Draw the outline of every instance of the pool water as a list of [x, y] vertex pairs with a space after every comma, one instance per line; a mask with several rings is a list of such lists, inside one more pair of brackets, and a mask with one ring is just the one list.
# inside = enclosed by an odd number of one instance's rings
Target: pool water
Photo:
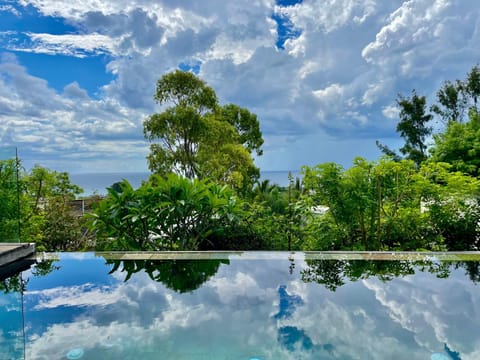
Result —
[[141, 255], [130, 256], [136, 260], [113, 259], [91, 253], [64, 253], [49, 255], [50, 261], [21, 274], [23, 285], [0, 291], [0, 359], [230, 359], [234, 360], [267, 359], [480, 359], [480, 267], [478, 261], [441, 261], [431, 256], [421, 260], [347, 260], [343, 257], [325, 259], [312, 257], [302, 253], [243, 253], [221, 254], [200, 260], [191, 259], [163, 260], [141, 259]]

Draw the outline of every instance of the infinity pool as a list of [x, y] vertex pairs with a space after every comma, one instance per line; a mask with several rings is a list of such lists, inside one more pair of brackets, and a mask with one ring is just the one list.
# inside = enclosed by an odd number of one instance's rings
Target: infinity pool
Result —
[[48, 254], [39, 265], [22, 273], [21, 278], [6, 279], [0, 292], [0, 359], [226, 359], [239, 360], [262, 359], [364, 359], [455, 360], [480, 359], [480, 268], [479, 257], [444, 259], [435, 255], [368, 255], [248, 252], [244, 253], [164, 254], [107, 254], [77, 253]]

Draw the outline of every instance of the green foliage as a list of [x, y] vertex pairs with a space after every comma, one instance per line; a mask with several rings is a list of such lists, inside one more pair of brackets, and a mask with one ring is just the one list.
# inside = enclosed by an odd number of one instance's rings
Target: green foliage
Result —
[[[421, 249], [440, 250], [445, 244], [450, 250], [462, 246], [469, 249], [477, 248], [480, 234], [476, 224], [480, 221], [477, 199], [480, 183], [477, 179], [457, 173], [450, 172], [450, 165], [443, 163], [423, 163], [419, 170], [411, 160], [394, 161], [382, 158], [377, 164], [357, 157], [349, 170], [343, 170], [339, 165], [331, 163], [321, 164], [313, 168], [304, 167], [304, 186], [313, 206], [326, 206], [329, 210], [323, 215], [319, 215], [312, 223], [312, 229], [316, 228], [317, 237], [309, 241], [308, 248], [321, 250], [340, 249], [375, 250], [383, 249], [400, 250], [416, 250]], [[454, 245], [455, 239], [463, 238], [461, 245]]]
[[165, 176], [172, 172], [190, 178], [209, 179], [245, 191], [250, 188], [259, 176], [259, 170], [254, 165], [251, 154], [254, 150], [260, 156], [263, 141], [256, 115], [233, 104], [218, 106], [215, 91], [193, 74], [176, 70], [158, 79], [155, 100], [162, 105], [171, 105], [162, 112], [150, 115], [144, 123], [144, 135], [151, 143], [148, 159], [149, 167], [152, 172]]
[[459, 172], [452, 172], [450, 164], [431, 162], [424, 165], [418, 174], [418, 182], [426, 182], [425, 191], [423, 196], [428, 212], [430, 222], [435, 230], [449, 250], [474, 250], [479, 248], [480, 230], [478, 224], [480, 224], [480, 209], [478, 201], [480, 186], [480, 180], [469, 176], [466, 176]]
[[154, 175], [135, 191], [127, 181], [122, 182], [120, 193], [110, 188], [107, 198], [100, 202], [94, 211], [91, 225], [97, 233], [98, 243], [98, 248], [108, 250], [197, 250], [212, 236], [224, 233], [229, 227], [238, 222], [242, 213], [240, 201], [228, 187], [217, 185], [206, 180], [188, 179], [171, 173], [167, 178]]
[[20, 188], [17, 179], [17, 164], [15, 160], [0, 160], [0, 237], [1, 241], [18, 240], [20, 236], [19, 229], [19, 194]]
[[431, 150], [432, 154], [432, 160], [438, 162], [445, 162], [451, 164], [452, 171], [457, 171], [477, 177], [480, 176], [480, 115], [471, 113], [470, 119], [467, 123], [450, 122], [444, 132], [434, 136], [435, 143]]
[[196, 77], [193, 73], [176, 70], [177, 71], [166, 74], [158, 80], [154, 99], [161, 104], [166, 103], [173, 103], [175, 107], [186, 108], [190, 108], [195, 110], [200, 114], [206, 111], [214, 109], [217, 103], [216, 95], [213, 89], [209, 87], [200, 79]]
[[418, 96], [414, 90], [411, 98], [401, 96], [397, 99], [397, 103], [400, 108], [400, 120], [397, 126], [397, 131], [405, 140], [405, 145], [400, 150], [401, 153], [406, 156], [406, 158], [414, 161], [418, 167], [427, 157], [426, 151], [427, 147], [425, 143], [427, 136], [431, 134], [432, 128], [427, 125], [434, 117], [430, 114], [426, 114], [426, 96]]
[[[329, 163], [320, 164], [313, 168], [303, 167], [304, 179], [304, 186], [313, 202], [312, 206], [326, 206], [328, 210], [328, 216], [317, 224], [324, 230], [331, 227], [335, 231], [329, 234], [323, 233], [321, 237], [328, 236], [336, 240], [327, 240], [327, 244], [331, 241], [338, 242], [341, 248], [349, 247], [359, 239], [366, 249], [374, 243], [367, 243], [367, 239], [373, 239], [371, 235], [374, 231], [374, 227], [376, 214], [375, 197], [373, 192], [375, 183], [372, 179], [372, 164], [358, 157], [354, 162], [354, 166], [345, 172], [339, 164]], [[323, 244], [326, 239], [320, 239]]]
[[[5, 241], [9, 239], [19, 239], [36, 243], [39, 250], [53, 251], [70, 250], [79, 250], [85, 248], [85, 228], [78, 216], [73, 214], [70, 202], [83, 190], [71, 183], [67, 173], [52, 171], [36, 165], [29, 173], [22, 171], [18, 173], [18, 185], [17, 181], [17, 165], [14, 160], [0, 161], [0, 237]], [[19, 225], [21, 230], [19, 235]]]
[[[427, 124], [433, 119], [433, 115], [426, 113], [426, 96], [418, 96], [415, 90], [413, 90], [411, 98], [399, 95], [397, 99], [397, 104], [400, 110], [399, 115], [400, 119], [397, 125], [396, 130], [405, 141], [405, 144], [399, 149], [404, 158], [409, 160], [413, 160], [417, 167], [427, 159], [427, 151], [426, 138], [431, 134], [432, 128]], [[377, 147], [387, 156], [397, 161], [402, 160], [401, 156], [387, 146], [376, 141]], [[440, 112], [439, 108], [433, 109]]]
[[234, 104], [227, 104], [227, 105], [220, 107], [218, 111], [222, 120], [227, 122], [235, 128], [239, 137], [238, 142], [244, 146], [249, 152], [256, 151], [256, 155], [262, 155], [261, 147], [263, 144], [262, 132], [261, 134], [259, 123], [255, 114], [250, 113], [247, 109], [241, 108]]
[[198, 151], [197, 162], [202, 165], [199, 168], [198, 177], [204, 179], [210, 179], [223, 184], [227, 184], [233, 188], [240, 190], [244, 192], [252, 187], [252, 182], [260, 176], [259, 169], [255, 166], [251, 155], [247, 148], [242, 145], [239, 141], [239, 134], [235, 131], [234, 127], [227, 122], [218, 120], [214, 115], [208, 117], [207, 131], [209, 139], [201, 144]]
[[36, 242], [38, 249], [50, 251], [82, 250], [86, 246], [84, 237], [85, 229], [79, 217], [73, 213], [70, 203], [76, 196], [82, 192], [81, 188], [71, 182], [69, 176], [66, 172], [58, 172], [36, 165], [29, 173], [22, 176], [24, 185], [24, 189], [22, 197], [22, 233], [24, 237]]
[[17, 274], [4, 279], [0, 279], [0, 293], [4, 293], [5, 294], [18, 292], [19, 293], [24, 291], [26, 286], [25, 287], [26, 283], [23, 280], [21, 274]]
[[456, 122], [464, 122], [465, 109], [469, 109], [468, 113], [478, 114], [478, 99], [480, 96], [480, 68], [476, 64], [467, 75], [466, 79], [462, 81], [457, 79], [455, 82], [445, 81], [442, 87], [437, 93], [437, 98], [438, 104], [431, 105], [431, 110], [439, 115], [445, 123]]
[[478, 65], [475, 65], [468, 74], [464, 86], [465, 92], [469, 95], [473, 102], [473, 106], [470, 108], [478, 115], [478, 100], [480, 96], [480, 69]]
[[445, 123], [449, 123], [455, 121], [461, 122], [462, 121], [467, 103], [467, 99], [464, 92], [463, 83], [458, 80], [454, 83], [446, 80], [441, 89], [437, 93], [437, 98], [438, 104], [431, 105], [431, 110], [440, 116]]
[[302, 189], [298, 178], [294, 183], [293, 178], [290, 173], [289, 177], [290, 182], [288, 187], [281, 187], [266, 180], [257, 183], [249, 195], [249, 201], [244, 222], [248, 224], [252, 235], [256, 240], [256, 246], [262, 249], [275, 250], [302, 250], [308, 241], [309, 231], [309, 223], [311, 219], [311, 213], [308, 201], [302, 197]]

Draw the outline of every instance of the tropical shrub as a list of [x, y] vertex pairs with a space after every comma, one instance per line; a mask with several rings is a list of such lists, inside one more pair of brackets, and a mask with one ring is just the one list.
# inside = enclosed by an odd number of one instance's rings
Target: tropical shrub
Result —
[[153, 175], [137, 189], [133, 189], [131, 185], [125, 180], [120, 184], [119, 189], [109, 188], [107, 197], [99, 203], [93, 211], [91, 225], [97, 236], [97, 249], [120, 250], [199, 250], [214, 235], [224, 234], [228, 229], [240, 220], [242, 215], [241, 202], [227, 186], [221, 186], [205, 180], [189, 179], [170, 173], [166, 178], [158, 175]]

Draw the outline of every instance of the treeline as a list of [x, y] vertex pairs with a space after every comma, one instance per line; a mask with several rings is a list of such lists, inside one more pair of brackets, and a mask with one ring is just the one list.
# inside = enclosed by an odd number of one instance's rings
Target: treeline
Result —
[[0, 241], [14, 241], [35, 242], [39, 251], [59, 251], [93, 249], [95, 242], [95, 234], [88, 229], [86, 224], [88, 220], [72, 209], [71, 203], [83, 190], [78, 186], [71, 183], [68, 173], [53, 171], [40, 166], [35, 166], [29, 171], [25, 171], [17, 159], [0, 160]]
[[[477, 105], [480, 89], [479, 69], [475, 66], [464, 81], [446, 82], [437, 94], [437, 102], [428, 109], [426, 98], [413, 91], [411, 97], [399, 96], [396, 102], [400, 111], [397, 131], [406, 143], [397, 151], [378, 143], [385, 156], [375, 162], [357, 158], [348, 170], [337, 164], [327, 163], [302, 169], [302, 181], [292, 178], [288, 187], [282, 188], [267, 181], [258, 182], [258, 170], [253, 167], [250, 155], [254, 149], [260, 154], [262, 141], [256, 116], [233, 104], [223, 106], [218, 104], [213, 90], [191, 73], [177, 72], [165, 75], [158, 82], [155, 98], [161, 105], [170, 105], [163, 113], [153, 115], [145, 121], [145, 136], [152, 142], [148, 165], [156, 175], [136, 190], [126, 183], [110, 191], [108, 197], [95, 212], [95, 225], [102, 249], [194, 250], [203, 249], [394, 250], [478, 250], [479, 242], [478, 166], [480, 158], [477, 153], [480, 121]], [[443, 133], [432, 134], [431, 122], [438, 117], [446, 124]], [[433, 134], [433, 144], [426, 143]]]
[[[157, 83], [155, 99], [165, 110], [150, 116], [144, 121], [144, 135], [151, 143], [148, 161], [152, 176], [136, 190], [126, 181], [113, 185], [89, 217], [88, 222], [67, 219], [68, 211], [49, 219], [47, 215], [77, 193], [76, 187], [49, 193], [31, 174], [25, 178], [33, 184], [24, 192], [30, 206], [25, 211], [33, 216], [43, 216], [37, 227], [42, 229], [41, 235], [29, 224], [25, 233], [37, 238], [48, 249], [151, 250], [478, 250], [480, 243], [479, 167], [480, 163], [480, 117], [477, 105], [480, 96], [480, 70], [475, 65], [464, 80], [446, 81], [438, 92], [436, 103], [428, 107], [426, 98], [413, 91], [410, 97], [398, 96], [399, 119], [396, 130], [405, 143], [397, 151], [377, 142], [384, 155], [375, 162], [356, 157], [348, 170], [333, 162], [302, 168], [302, 179], [289, 178], [289, 186], [283, 187], [259, 179], [259, 169], [255, 167], [252, 154], [261, 155], [263, 141], [257, 116], [235, 104], [220, 105], [213, 89], [191, 73], [178, 71], [164, 75]], [[438, 118], [445, 124], [441, 132], [433, 133], [432, 122]], [[69, 232], [58, 224], [62, 222], [74, 225], [75, 231]], [[56, 227], [56, 241], [47, 232]], [[44, 199], [42, 207], [35, 199]]]

